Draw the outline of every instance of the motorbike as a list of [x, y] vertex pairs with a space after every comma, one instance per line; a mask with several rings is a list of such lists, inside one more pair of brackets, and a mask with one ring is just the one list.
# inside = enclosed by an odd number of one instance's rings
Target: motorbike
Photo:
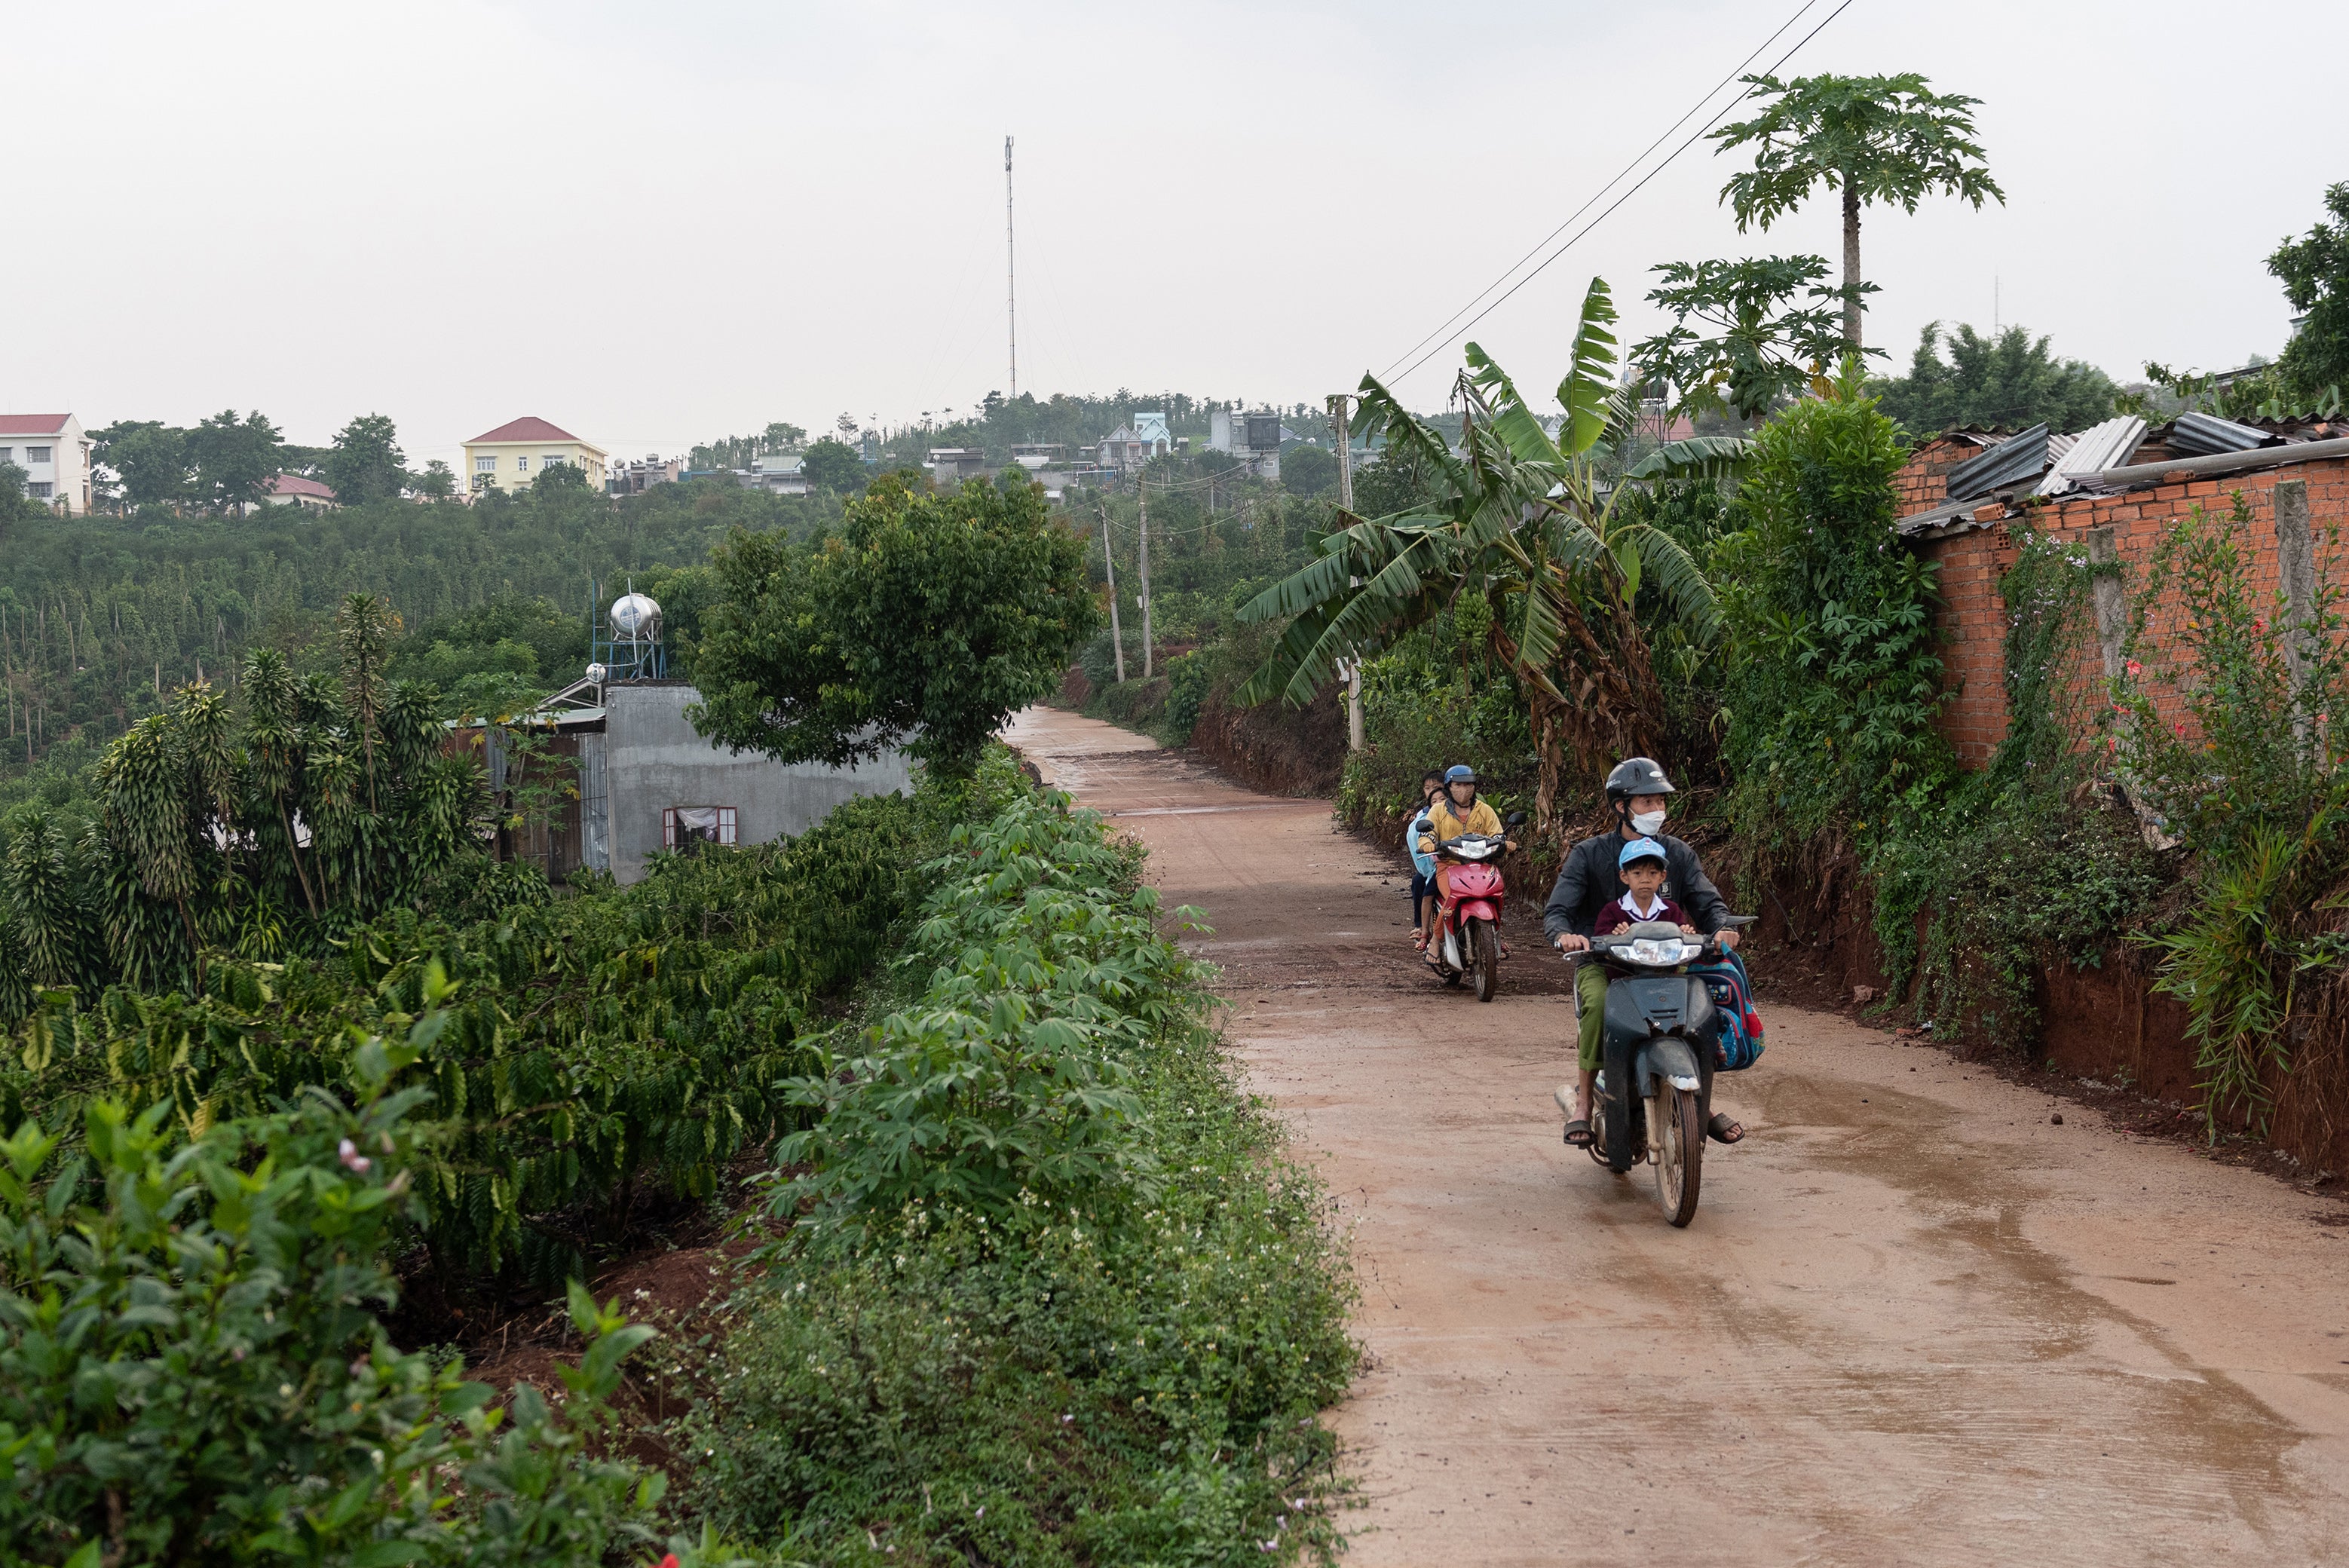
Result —
[[[1506, 891], [1499, 864], [1507, 847], [1506, 835], [1466, 834], [1436, 843], [1435, 858], [1453, 863], [1448, 901], [1439, 899], [1435, 927], [1426, 946], [1431, 965], [1450, 986], [1472, 979], [1478, 1001], [1489, 1003], [1496, 993], [1499, 958], [1498, 927]], [[1515, 829], [1526, 820], [1523, 812], [1512, 812], [1505, 820], [1505, 829]]]
[[[1708, 981], [1688, 972], [1691, 965], [1723, 954], [1717, 936], [1691, 939], [1668, 922], [1638, 923], [1592, 941], [1589, 949], [1567, 955], [1577, 965], [1598, 962], [1609, 971], [1601, 1066], [1593, 1099], [1591, 1158], [1620, 1176], [1643, 1161], [1654, 1166], [1657, 1200], [1672, 1225], [1685, 1228], [1696, 1214], [1721, 1028]], [[1741, 929], [1759, 917], [1730, 916], [1723, 929]]]

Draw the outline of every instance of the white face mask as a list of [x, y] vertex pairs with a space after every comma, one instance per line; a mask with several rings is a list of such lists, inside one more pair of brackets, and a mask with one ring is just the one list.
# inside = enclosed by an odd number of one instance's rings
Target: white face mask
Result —
[[1661, 810], [1633, 815], [1630, 820], [1635, 831], [1643, 836], [1651, 836], [1661, 830], [1667, 819], [1667, 813]]

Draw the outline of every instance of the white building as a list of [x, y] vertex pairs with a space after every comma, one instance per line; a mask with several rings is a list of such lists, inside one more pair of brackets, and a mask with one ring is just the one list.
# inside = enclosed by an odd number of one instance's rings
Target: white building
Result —
[[78, 418], [72, 414], [0, 415], [0, 462], [12, 462], [26, 473], [26, 493], [32, 499], [78, 515], [89, 511], [92, 500], [92, 444], [85, 436]]
[[272, 480], [264, 502], [271, 505], [292, 505], [304, 511], [322, 511], [334, 509], [339, 504], [335, 491], [324, 483], [301, 475], [281, 473]]
[[650, 486], [679, 481], [684, 472], [684, 459], [661, 459], [657, 454], [648, 454], [644, 459], [614, 462], [607, 488], [615, 494], [640, 494]]
[[1153, 458], [1171, 454], [1175, 449], [1166, 416], [1161, 411], [1136, 411], [1132, 417], [1131, 423], [1118, 428], [1096, 445], [1096, 466], [1122, 474], [1138, 469]]
[[767, 454], [755, 458], [749, 474], [742, 476], [741, 481], [746, 488], [761, 489], [776, 495], [803, 496], [812, 492], [812, 485], [803, 471], [804, 459], [802, 454]]

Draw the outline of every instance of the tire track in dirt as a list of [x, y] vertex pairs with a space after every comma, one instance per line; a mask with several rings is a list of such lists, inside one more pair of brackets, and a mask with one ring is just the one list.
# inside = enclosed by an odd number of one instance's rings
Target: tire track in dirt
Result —
[[[1938, 1053], [1832, 1016], [1772, 1008], [1768, 1054], [1716, 1092], [1754, 1135], [1707, 1157], [1701, 1212], [1686, 1232], [1665, 1224], [1643, 1172], [1618, 1179], [1562, 1145], [1549, 1094], [1568, 1063], [1562, 975], [1512, 923], [1515, 957], [1491, 1006], [1429, 983], [1407, 947], [1398, 867], [1332, 829], [1326, 802], [1257, 796], [1138, 736], [1055, 710], [1030, 710], [1009, 736], [1057, 782], [1142, 838], [1166, 902], [1202, 906], [1214, 934], [1194, 945], [1224, 967], [1231, 1047], [1340, 1198], [1363, 1290], [1356, 1327], [1369, 1357], [1352, 1396], [1330, 1417], [1364, 1487], [1350, 1564], [1627, 1563], [1713, 1558], [1767, 1563], [2078, 1564], [2349, 1563], [2349, 1243], [2288, 1188], [2106, 1127], [2075, 1108], [2055, 1127], [2044, 1099]], [[1528, 911], [1547, 890], [1516, 889], [1512, 913]]]

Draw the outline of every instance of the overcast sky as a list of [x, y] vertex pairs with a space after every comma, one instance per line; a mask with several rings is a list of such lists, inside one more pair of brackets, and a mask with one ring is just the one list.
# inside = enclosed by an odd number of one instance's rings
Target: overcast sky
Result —
[[[1533, 5], [820, 5], [591, 0], [81, 4], [11, 11], [0, 121], [14, 191], [1, 264], [0, 411], [76, 411], [87, 425], [259, 407], [295, 441], [324, 443], [354, 413], [392, 414], [418, 466], [488, 427], [533, 413], [624, 455], [663, 452], [783, 418], [808, 427], [969, 407], [1006, 383], [1002, 138], [1018, 137], [1019, 387], [1036, 393], [1163, 388], [1288, 403], [1383, 372], [1609, 181], [1792, 14], [1797, 0]], [[2261, 258], [2320, 217], [2323, 187], [2349, 174], [2335, 144], [2348, 16], [2303, 6], [2283, 29], [2205, 4], [1849, 3], [1785, 71], [1925, 72], [1940, 90], [1971, 93], [2006, 207], [1870, 211], [1864, 232], [1872, 338], [1904, 365], [1925, 322], [2021, 322], [2125, 378], [2146, 360], [2218, 369], [2282, 346], [2289, 312]], [[1700, 141], [1473, 331], [1529, 387], [1554, 384], [1582, 292], [1594, 272], [1615, 284], [1630, 339], [1655, 325], [1640, 296], [1660, 261], [1840, 249], [1832, 198], [1764, 234], [1739, 235], [1715, 196], [1737, 164]], [[1402, 383], [1420, 406], [1440, 406], [1454, 348]], [[1768, 66], [1838, 2], [1817, 0], [1759, 63]]]

